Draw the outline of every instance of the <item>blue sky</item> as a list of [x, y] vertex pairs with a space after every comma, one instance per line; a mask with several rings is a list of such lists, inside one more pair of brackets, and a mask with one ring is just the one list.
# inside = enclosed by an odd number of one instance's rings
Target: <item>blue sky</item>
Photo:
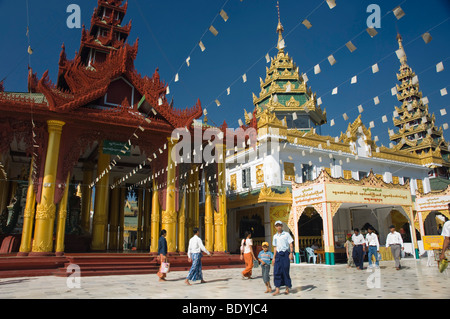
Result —
[[[336, 0], [337, 6], [331, 10], [323, 0], [280, 0], [281, 19], [285, 30], [286, 51], [293, 57], [301, 72], [307, 72], [310, 87], [323, 101], [322, 107], [327, 109], [328, 123], [335, 118], [336, 126], [327, 124], [322, 127], [322, 134], [337, 136], [359, 115], [357, 106], [363, 104], [362, 118], [367, 127], [372, 120], [376, 123], [372, 133], [379, 136], [380, 144], [389, 145], [388, 128], [393, 128], [391, 117], [394, 106], [400, 104], [389, 90], [397, 83], [396, 74], [400, 65], [394, 51], [399, 48], [396, 39], [397, 28], [402, 35], [409, 64], [419, 77], [421, 92], [429, 98], [430, 111], [435, 113], [438, 127], [448, 121], [448, 115], [440, 116], [440, 110], [445, 107], [450, 114], [450, 94], [441, 97], [440, 90], [446, 87], [450, 92], [450, 0], [418, 0]], [[169, 98], [174, 97], [175, 108], [183, 108], [193, 106], [198, 98], [207, 109], [210, 122], [220, 126], [225, 119], [230, 127], [236, 127], [239, 119], [244, 117], [244, 108], [248, 111], [253, 110], [252, 93], [260, 92], [259, 77], [265, 77], [265, 54], [275, 55], [277, 15], [275, 0], [223, 0], [159, 1], [129, 0], [125, 23], [132, 20], [129, 44], [139, 37], [139, 50], [135, 65], [139, 73], [151, 76], [158, 66], [162, 79], [171, 84]], [[40, 78], [47, 68], [52, 81], [56, 82], [57, 68], [61, 44], [65, 42], [67, 57], [71, 59], [79, 48], [81, 29], [68, 29], [66, 7], [73, 2], [81, 7], [82, 21], [89, 29], [91, 15], [97, 4], [96, 0], [45, 1], [29, 0], [30, 38], [34, 52], [31, 58], [31, 66]], [[6, 91], [26, 91], [28, 57], [26, 51], [28, 44], [26, 36], [26, 1], [0, 0], [0, 44], [0, 80], [4, 78]], [[381, 27], [373, 39], [366, 32], [367, 6], [376, 3], [381, 9]], [[400, 4], [406, 15], [398, 21], [390, 10]], [[216, 37], [206, 31], [215, 16], [214, 27], [220, 32]], [[433, 38], [427, 45], [420, 36], [428, 30]], [[351, 54], [344, 44], [350, 40], [358, 48]], [[230, 18], [225, 22], [217, 14], [222, 7]], [[332, 53], [338, 62], [331, 67], [326, 59]], [[313, 27], [307, 30], [301, 23], [306, 16]], [[203, 53], [196, 45], [201, 38], [207, 49]], [[435, 64], [444, 62], [444, 71], [436, 73]], [[371, 66], [377, 62], [381, 71], [372, 75]], [[314, 76], [313, 67], [319, 62], [322, 72]], [[358, 74], [358, 83], [351, 85], [350, 78]], [[189, 53], [191, 57], [189, 68], [184, 62]], [[374, 106], [373, 99], [378, 95], [381, 103]], [[344, 111], [349, 115], [349, 122], [341, 118]], [[387, 124], [380, 121], [383, 115], [389, 116]], [[178, 70], [180, 82], [172, 82]], [[245, 72], [248, 80], [244, 84], [241, 77]], [[218, 108], [214, 101], [217, 97], [222, 105]], [[226, 90], [231, 85], [231, 94], [227, 97]], [[330, 94], [338, 86], [338, 95]], [[448, 129], [443, 135], [450, 140]]]

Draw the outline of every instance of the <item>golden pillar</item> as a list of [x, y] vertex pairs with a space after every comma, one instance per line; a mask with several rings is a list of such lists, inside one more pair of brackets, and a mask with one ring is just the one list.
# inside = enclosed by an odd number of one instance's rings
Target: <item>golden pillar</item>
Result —
[[193, 226], [195, 227], [199, 227], [199, 178], [199, 174], [198, 167], [193, 166], [195, 167], [194, 171], [193, 182], [193, 188], [194, 186], [193, 193], [193, 211], [194, 217]]
[[31, 244], [32, 232], [34, 220], [36, 199], [36, 194], [34, 191], [34, 187], [32, 178], [33, 170], [34, 158], [32, 158], [30, 167], [29, 180], [29, 185], [28, 185], [26, 202], [24, 212], [22, 235], [21, 243], [19, 251], [19, 255], [24, 255], [28, 254], [31, 250]]
[[53, 248], [53, 235], [56, 207], [54, 202], [55, 186], [61, 137], [62, 129], [65, 124], [64, 122], [55, 120], [47, 120], [48, 132], [48, 143], [45, 161], [44, 172], [40, 203], [37, 206], [35, 219], [36, 219], [32, 252], [29, 254], [36, 255], [51, 255]]
[[205, 248], [209, 251], [213, 251], [214, 245], [214, 235], [213, 212], [213, 205], [206, 174], [205, 175]]
[[193, 166], [191, 164], [191, 170], [189, 170], [186, 188], [187, 188], [186, 194], [187, 208], [187, 217], [185, 223], [186, 233], [189, 234], [192, 230], [194, 226], [194, 197], [193, 190], [194, 174], [190, 174]]
[[186, 252], [186, 243], [185, 236], [186, 234], [185, 229], [186, 231], [185, 224], [185, 194], [183, 194], [183, 196], [178, 214], [178, 251], [182, 253]]
[[166, 197], [166, 209], [162, 213], [162, 229], [164, 229], [168, 232], [166, 238], [167, 242], [168, 252], [176, 252], [176, 231], [177, 215], [175, 202], [176, 198], [175, 187], [175, 172], [176, 168], [172, 156], [172, 150], [175, 145], [176, 141], [172, 142], [170, 138], [168, 138], [168, 157]]
[[218, 194], [219, 204], [218, 211], [219, 216], [218, 221], [222, 228], [219, 232], [221, 237], [221, 241], [222, 247], [221, 251], [227, 251], [227, 221], [226, 198], [226, 177], [225, 152], [226, 148], [224, 144], [216, 144], [216, 153], [218, 158], [217, 162], [218, 168], [217, 181], [218, 179]]
[[143, 244], [142, 249], [144, 250], [148, 250], [149, 248], [150, 232], [150, 223], [151, 199], [151, 190], [149, 189], [145, 189], [144, 192], [144, 204], [143, 235]]
[[56, 236], [55, 251], [56, 255], [63, 255], [64, 249], [65, 230], [67, 213], [68, 194], [70, 178], [70, 174], [68, 174], [64, 191], [63, 196], [59, 204], [58, 212], [58, 216], [56, 230]]
[[126, 191], [125, 187], [120, 189], [119, 210], [119, 224], [118, 245], [118, 250], [121, 251], [123, 250], [124, 240], [124, 213], [125, 203]]
[[118, 238], [119, 218], [120, 196], [120, 189], [116, 187], [111, 191], [110, 211], [109, 226], [110, 224], [109, 231], [109, 250], [118, 250]]
[[137, 245], [137, 250], [141, 250], [142, 248], [142, 229], [143, 209], [143, 190], [144, 189], [140, 188], [138, 190], [138, 216], [137, 235], [137, 240], [136, 247]]
[[[91, 249], [94, 250], [101, 251], [106, 250], [107, 229], [108, 221], [108, 203], [109, 181], [109, 173], [105, 173], [104, 177], [100, 178], [95, 187], [95, 195], [94, 212], [92, 230], [92, 236]], [[102, 153], [103, 142], [100, 144], [97, 166], [97, 176], [100, 176], [108, 166], [110, 162], [110, 155]]]
[[90, 232], [90, 215], [92, 195], [92, 189], [88, 186], [92, 183], [93, 173], [93, 169], [92, 164], [83, 166], [83, 181], [81, 187], [81, 226], [84, 231]]
[[153, 179], [152, 205], [151, 218], [151, 223], [150, 246], [150, 252], [154, 252], [156, 253], [158, 249], [158, 244], [160, 228], [160, 208], [156, 181], [157, 180]]

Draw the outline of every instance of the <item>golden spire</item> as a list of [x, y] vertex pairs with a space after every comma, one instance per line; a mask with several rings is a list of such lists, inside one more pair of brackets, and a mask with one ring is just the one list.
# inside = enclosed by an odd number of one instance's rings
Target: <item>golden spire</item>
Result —
[[[284, 30], [283, 26], [282, 26], [280, 18], [279, 1], [277, 1], [277, 5], [278, 17], [278, 23], [276, 31], [279, 34], [278, 39], [278, 43], [280, 43], [283, 39], [282, 34]], [[277, 46], [278, 48], [278, 45]]]
[[402, 38], [400, 34], [401, 33], [397, 33], [397, 39], [399, 46], [399, 50], [401, 50], [405, 53], [404, 54], [400, 59], [400, 61], [402, 64], [406, 63], [407, 60], [406, 53], [404, 50], [402, 42]]

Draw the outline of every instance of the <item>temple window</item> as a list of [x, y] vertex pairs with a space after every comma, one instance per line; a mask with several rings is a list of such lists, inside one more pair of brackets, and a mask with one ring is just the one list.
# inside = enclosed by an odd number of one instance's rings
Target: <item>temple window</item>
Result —
[[251, 181], [250, 168], [246, 168], [242, 170], [242, 188], [250, 188], [251, 186]]

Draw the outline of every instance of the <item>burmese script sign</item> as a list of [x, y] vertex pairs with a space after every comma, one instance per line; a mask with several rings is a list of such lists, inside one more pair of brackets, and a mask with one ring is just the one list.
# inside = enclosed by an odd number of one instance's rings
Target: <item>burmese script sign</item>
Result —
[[448, 203], [450, 203], [450, 196], [433, 196], [429, 197], [417, 198], [416, 199], [417, 210], [420, 211], [447, 210], [448, 208]]
[[323, 184], [317, 184], [309, 186], [294, 188], [293, 191], [293, 206], [303, 206], [310, 205], [326, 201], [324, 186]]
[[430, 236], [423, 236], [422, 238], [423, 240], [424, 250], [437, 250], [442, 249], [444, 241], [444, 237], [439, 235], [434, 235]]
[[368, 204], [391, 205], [404, 205], [408, 206], [412, 204], [411, 199], [411, 194], [409, 189], [393, 189], [387, 188], [366, 186], [350, 185], [328, 184], [326, 186], [326, 193], [327, 201], [334, 202], [339, 202], [362, 203]]

